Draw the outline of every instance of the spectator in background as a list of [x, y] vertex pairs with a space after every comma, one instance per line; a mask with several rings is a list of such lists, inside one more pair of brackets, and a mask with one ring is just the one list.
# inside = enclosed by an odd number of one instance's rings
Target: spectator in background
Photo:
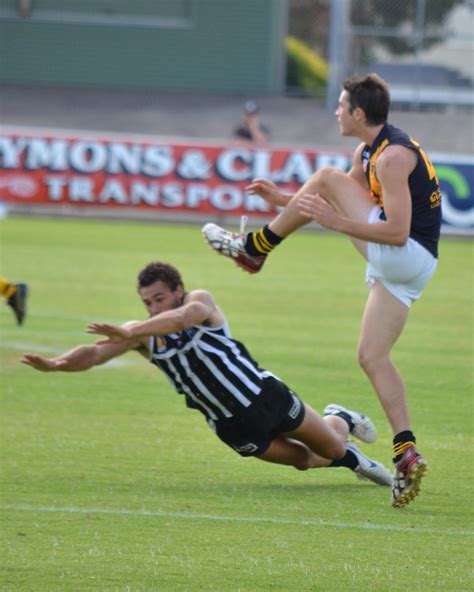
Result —
[[270, 139], [270, 129], [260, 122], [259, 105], [254, 101], [247, 101], [244, 105], [241, 124], [233, 131], [233, 138], [248, 143], [260, 145], [264, 144]]

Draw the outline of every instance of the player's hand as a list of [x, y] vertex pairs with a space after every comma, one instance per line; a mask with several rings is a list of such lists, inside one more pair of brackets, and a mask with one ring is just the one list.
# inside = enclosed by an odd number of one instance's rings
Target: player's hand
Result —
[[324, 227], [329, 229], [338, 230], [338, 224], [340, 217], [331, 205], [318, 194], [306, 194], [298, 199], [298, 206], [301, 214], [306, 217], [314, 220]]
[[257, 195], [261, 197], [266, 201], [275, 206], [286, 206], [289, 200], [287, 196], [280, 192], [277, 186], [271, 181], [263, 178], [259, 178], [252, 181], [250, 185], [244, 189], [251, 195]]
[[131, 330], [127, 328], [105, 323], [90, 323], [87, 328], [87, 333], [101, 335], [105, 336], [107, 338], [98, 341], [97, 344], [100, 345], [111, 343], [116, 344], [120, 344], [132, 339]]
[[22, 364], [28, 365], [35, 369], [39, 371], [46, 372], [50, 372], [59, 371], [63, 369], [67, 365], [67, 361], [63, 359], [63, 360], [48, 359], [39, 355], [33, 354], [24, 354], [21, 360], [20, 360]]

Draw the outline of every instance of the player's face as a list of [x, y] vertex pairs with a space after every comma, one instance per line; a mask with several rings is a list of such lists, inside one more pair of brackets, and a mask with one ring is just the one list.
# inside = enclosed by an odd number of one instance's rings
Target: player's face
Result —
[[343, 136], [350, 136], [354, 134], [355, 128], [357, 122], [355, 117], [356, 109], [351, 112], [351, 108], [349, 100], [349, 96], [347, 91], [343, 90], [340, 95], [337, 109], [335, 113], [339, 121], [340, 131]]
[[180, 286], [174, 291], [170, 290], [167, 284], [160, 280], [159, 280], [148, 286], [140, 289], [139, 293], [144, 304], [150, 316], [154, 316], [160, 313], [176, 308], [181, 305], [184, 292], [182, 286]]

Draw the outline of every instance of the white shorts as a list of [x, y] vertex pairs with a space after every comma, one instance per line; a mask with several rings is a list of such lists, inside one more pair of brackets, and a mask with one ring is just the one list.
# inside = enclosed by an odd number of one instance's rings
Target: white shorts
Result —
[[[425, 288], [437, 268], [437, 259], [419, 243], [410, 237], [406, 244], [402, 247], [372, 243], [368, 242], [368, 260], [366, 270], [366, 282], [369, 288], [373, 287], [375, 280], [379, 282], [395, 297], [408, 307], [416, 300], [420, 298]], [[378, 206], [374, 206], [369, 216], [368, 223], [378, 222], [381, 210]]]

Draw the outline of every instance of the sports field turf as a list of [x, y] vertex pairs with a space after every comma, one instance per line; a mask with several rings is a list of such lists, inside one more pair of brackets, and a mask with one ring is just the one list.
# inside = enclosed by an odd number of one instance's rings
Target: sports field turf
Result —
[[378, 442], [362, 449], [390, 466], [391, 434], [380, 407], [355, 359], [359, 324], [367, 292], [363, 280], [363, 262], [344, 237], [320, 233], [299, 233], [281, 245], [258, 276], [246, 275], [205, 246], [198, 227], [11, 218], [1, 222], [1, 273], [13, 280], [26, 280], [31, 288], [30, 310], [24, 327], [16, 327], [10, 308], [0, 307], [2, 392], [1, 415], [1, 591], [13, 591], [301, 592], [312, 591], [462, 591], [473, 590], [472, 458], [473, 242], [446, 239], [442, 241], [440, 267], [422, 300], [415, 305], [394, 356], [408, 384], [413, 421], [420, 448], [431, 463], [420, 497], [402, 511], [391, 508], [388, 489], [360, 482], [346, 468], [303, 472], [240, 457], [214, 437], [198, 412], [186, 409], [160, 372], [134, 353], [86, 373], [38, 373], [18, 362], [22, 352], [41, 352], [48, 356], [94, 339], [85, 333], [86, 324], [92, 320], [119, 322], [146, 317], [135, 291], [136, 272], [152, 260], [166, 260], [181, 269], [187, 288], [210, 289], [228, 317], [234, 336], [244, 341], [262, 366], [272, 370], [319, 411], [331, 401], [368, 412], [379, 428]]

